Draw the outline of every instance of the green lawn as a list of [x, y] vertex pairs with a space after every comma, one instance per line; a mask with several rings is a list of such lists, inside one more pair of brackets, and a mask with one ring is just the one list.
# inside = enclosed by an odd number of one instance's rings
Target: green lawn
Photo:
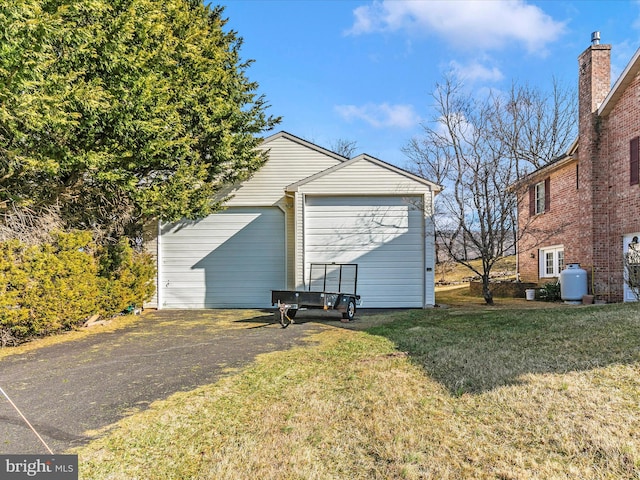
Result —
[[340, 323], [314, 336], [308, 347], [260, 356], [254, 365], [215, 384], [187, 393], [180, 393], [122, 421], [102, 437], [79, 451], [81, 479], [211, 479], [215, 478], [296, 479], [450, 479], [471, 478], [504, 479], [640, 479], [640, 310], [637, 305], [582, 306], [540, 305], [538, 309], [525, 302], [494, 307], [453, 307], [399, 312], [362, 318], [343, 329]]

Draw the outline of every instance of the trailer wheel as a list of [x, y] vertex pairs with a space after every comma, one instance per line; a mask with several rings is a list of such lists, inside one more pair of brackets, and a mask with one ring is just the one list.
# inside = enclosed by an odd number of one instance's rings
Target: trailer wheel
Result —
[[298, 310], [296, 309], [291, 309], [288, 311], [288, 315], [290, 319], [294, 319], [296, 315]]
[[347, 310], [344, 312], [342, 314], [343, 321], [352, 321], [354, 318], [356, 307], [355, 300], [352, 298], [350, 298], [347, 306]]

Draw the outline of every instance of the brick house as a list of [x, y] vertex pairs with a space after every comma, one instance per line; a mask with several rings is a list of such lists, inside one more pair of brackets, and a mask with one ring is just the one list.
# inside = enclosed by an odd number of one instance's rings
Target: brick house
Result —
[[566, 154], [530, 174], [515, 186], [518, 196], [519, 233], [518, 250], [518, 271], [522, 281], [543, 284], [557, 278], [565, 264], [577, 263], [588, 272], [588, 290], [597, 300], [614, 301], [630, 301], [636, 299], [624, 280], [625, 270], [625, 254], [637, 247], [640, 233], [640, 48], [635, 54], [615, 84], [611, 88], [610, 69], [611, 45], [600, 45], [597, 39], [578, 58], [579, 77], [578, 88], [579, 99], [578, 138]]

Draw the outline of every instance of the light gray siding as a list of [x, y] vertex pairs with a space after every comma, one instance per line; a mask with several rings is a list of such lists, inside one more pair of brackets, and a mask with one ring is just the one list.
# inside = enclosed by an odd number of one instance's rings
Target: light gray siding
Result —
[[308, 147], [304, 142], [288, 136], [277, 136], [261, 147], [269, 151], [269, 159], [261, 169], [254, 174], [250, 179], [228, 192], [234, 196], [227, 202], [227, 206], [240, 206], [275, 205], [283, 201], [286, 186], [324, 170], [339, 164], [344, 160], [337, 156]]
[[261, 148], [269, 151], [269, 160], [252, 178], [223, 192], [227, 209], [197, 222], [185, 222], [163, 226], [156, 245], [149, 243], [158, 253], [158, 308], [270, 307], [270, 289], [305, 289], [309, 262], [351, 262], [360, 264], [359, 290], [367, 307], [421, 307], [434, 304], [434, 250], [432, 214], [432, 200], [438, 186], [379, 160], [363, 155], [349, 160], [292, 135], [282, 132], [265, 140]]
[[270, 307], [270, 290], [285, 288], [285, 223], [283, 211], [275, 207], [233, 207], [197, 222], [186, 222], [163, 226], [161, 232], [160, 253], [161, 281], [160, 302], [162, 308], [195, 308]]
[[305, 208], [305, 272], [308, 276], [310, 263], [358, 263], [358, 293], [362, 295], [365, 307], [423, 307], [425, 299], [424, 286], [424, 220], [421, 205], [423, 197], [373, 196], [358, 196], [326, 197], [307, 196]]
[[[435, 255], [434, 230], [432, 220], [433, 198], [438, 186], [376, 159], [365, 156], [360, 156], [316, 174], [287, 188], [296, 199], [297, 228], [295, 237], [296, 253], [296, 288], [305, 288], [308, 274], [308, 263], [320, 258], [338, 262], [346, 258], [360, 258], [368, 264], [370, 279], [369, 296], [375, 298], [372, 305], [371, 298], [364, 300], [366, 306], [424, 307], [435, 304], [434, 283]], [[342, 215], [347, 215], [352, 223], [359, 222], [360, 233], [359, 242], [363, 242], [367, 237], [366, 229], [370, 229], [368, 237], [382, 244], [376, 247], [370, 245], [371, 251], [357, 253], [344, 243], [350, 236], [355, 239], [353, 232], [341, 233], [340, 239], [308, 232], [315, 227], [313, 217], [318, 213], [313, 211], [318, 202], [336, 202], [332, 208], [336, 223]], [[400, 224], [392, 227], [400, 218], [393, 218], [398, 212], [391, 208], [385, 213], [383, 207], [386, 201], [410, 212], [405, 221], [411, 230], [394, 239], [392, 229], [396, 233], [404, 227]], [[333, 259], [330, 250], [322, 251], [321, 242], [327, 243], [334, 242], [333, 253], [338, 253], [342, 247], [344, 251]], [[351, 201], [360, 202], [361, 211], [351, 212], [348, 206]], [[341, 229], [340, 225], [333, 224], [328, 228]], [[390, 241], [386, 244], [380, 240], [388, 237]], [[367, 212], [368, 208], [372, 209], [378, 213]], [[367, 224], [367, 214], [372, 221]], [[385, 279], [387, 288], [381, 282]], [[314, 246], [310, 241], [319, 243]]]
[[299, 183], [296, 189], [303, 191], [307, 194], [326, 194], [330, 193], [341, 194], [347, 193], [352, 194], [385, 194], [389, 195], [420, 194], [431, 192], [432, 188], [429, 183], [420, 183], [415, 176], [379, 161], [364, 156], [353, 159], [333, 167]]

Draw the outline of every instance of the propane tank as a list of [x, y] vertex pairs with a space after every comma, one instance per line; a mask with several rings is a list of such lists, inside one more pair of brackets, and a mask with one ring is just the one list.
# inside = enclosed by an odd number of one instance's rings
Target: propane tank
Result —
[[562, 300], [568, 303], [579, 303], [582, 301], [582, 297], [588, 293], [587, 288], [587, 272], [581, 268], [579, 263], [572, 263], [567, 265], [560, 275], [560, 291]]

